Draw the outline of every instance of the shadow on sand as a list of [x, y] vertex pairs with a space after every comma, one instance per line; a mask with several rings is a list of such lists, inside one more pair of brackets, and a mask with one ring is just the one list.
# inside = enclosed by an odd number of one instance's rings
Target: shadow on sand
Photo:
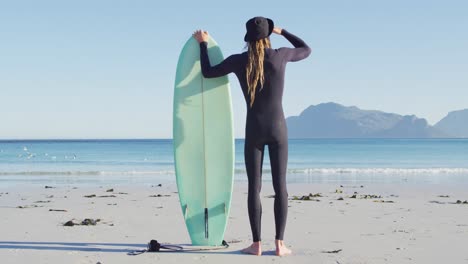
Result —
[[[115, 243], [89, 243], [67, 242], [39, 242], [17, 241], [0, 241], [0, 249], [14, 249], [37, 250], [75, 251], [92, 252], [122, 253], [130, 253], [147, 248], [147, 244], [137, 244]], [[182, 246], [184, 249], [180, 251], [175, 251], [163, 250], [159, 252], [148, 252], [151, 253], [166, 253], [203, 254], [227, 254], [244, 255], [240, 250], [228, 251], [224, 248], [219, 248], [219, 250], [207, 247], [202, 248], [193, 246], [188, 244], [175, 244], [175, 246]]]

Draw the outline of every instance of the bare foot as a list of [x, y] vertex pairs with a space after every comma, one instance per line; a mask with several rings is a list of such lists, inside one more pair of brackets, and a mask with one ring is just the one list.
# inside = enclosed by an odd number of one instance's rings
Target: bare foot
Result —
[[284, 256], [289, 255], [293, 252], [285, 246], [283, 240], [275, 240], [276, 250], [276, 255], [279, 256]]
[[240, 251], [242, 252], [242, 253], [255, 255], [260, 256], [262, 255], [261, 244], [260, 242], [253, 242], [252, 245]]

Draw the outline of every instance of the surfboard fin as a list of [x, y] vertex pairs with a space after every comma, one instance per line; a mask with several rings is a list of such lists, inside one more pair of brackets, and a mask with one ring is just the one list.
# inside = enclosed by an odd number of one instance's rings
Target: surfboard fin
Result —
[[208, 208], [205, 208], [205, 237], [207, 240], [209, 236], [208, 227]]
[[184, 218], [187, 219], [188, 211], [188, 205], [185, 205], [184, 208]]

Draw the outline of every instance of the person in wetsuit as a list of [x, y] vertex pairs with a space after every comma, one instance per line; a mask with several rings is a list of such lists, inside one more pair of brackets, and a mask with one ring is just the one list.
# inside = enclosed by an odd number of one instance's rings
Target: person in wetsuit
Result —
[[[276, 237], [275, 235], [276, 254], [280, 256], [292, 253], [284, 244], [283, 239], [287, 216], [288, 204], [288, 195], [286, 185], [286, 174], [288, 155], [288, 148], [287, 129], [282, 104], [285, 70], [287, 62], [299, 61], [309, 56], [311, 49], [303, 40], [283, 29], [276, 27], [271, 19], [260, 17], [255, 17], [246, 22], [247, 32], [244, 39], [247, 43], [248, 51], [241, 54], [231, 55], [217, 65], [212, 66], [208, 57], [207, 44], [209, 36], [206, 31], [198, 30], [192, 35], [200, 44], [200, 58], [202, 73], [205, 78], [213, 78], [235, 73], [238, 79], [244, 95], [247, 106], [244, 153], [245, 162], [248, 179], [248, 210], [253, 240], [252, 245], [242, 251], [249, 254], [261, 255], [261, 222], [262, 208], [260, 198], [262, 166], [265, 146], [267, 144], [270, 158], [273, 187], [275, 192], [274, 207]], [[269, 37], [273, 33], [284, 36], [295, 48], [286, 48], [272, 49]]]

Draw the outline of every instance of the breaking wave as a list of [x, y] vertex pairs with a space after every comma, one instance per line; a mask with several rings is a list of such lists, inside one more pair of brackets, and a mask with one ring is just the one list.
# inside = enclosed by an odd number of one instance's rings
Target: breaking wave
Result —
[[[316, 175], [436, 175], [445, 174], [449, 175], [454, 174], [468, 174], [468, 168], [291, 168], [286, 172], [289, 174]], [[155, 170], [153, 171], [0, 171], [0, 176], [16, 176], [53, 176], [55, 175], [60, 176], [94, 176], [117, 175], [139, 176], [150, 175], [175, 175], [175, 170]], [[245, 168], [235, 168], [235, 174], [245, 174], [246, 172]], [[262, 173], [271, 173], [271, 169], [264, 168]]]

